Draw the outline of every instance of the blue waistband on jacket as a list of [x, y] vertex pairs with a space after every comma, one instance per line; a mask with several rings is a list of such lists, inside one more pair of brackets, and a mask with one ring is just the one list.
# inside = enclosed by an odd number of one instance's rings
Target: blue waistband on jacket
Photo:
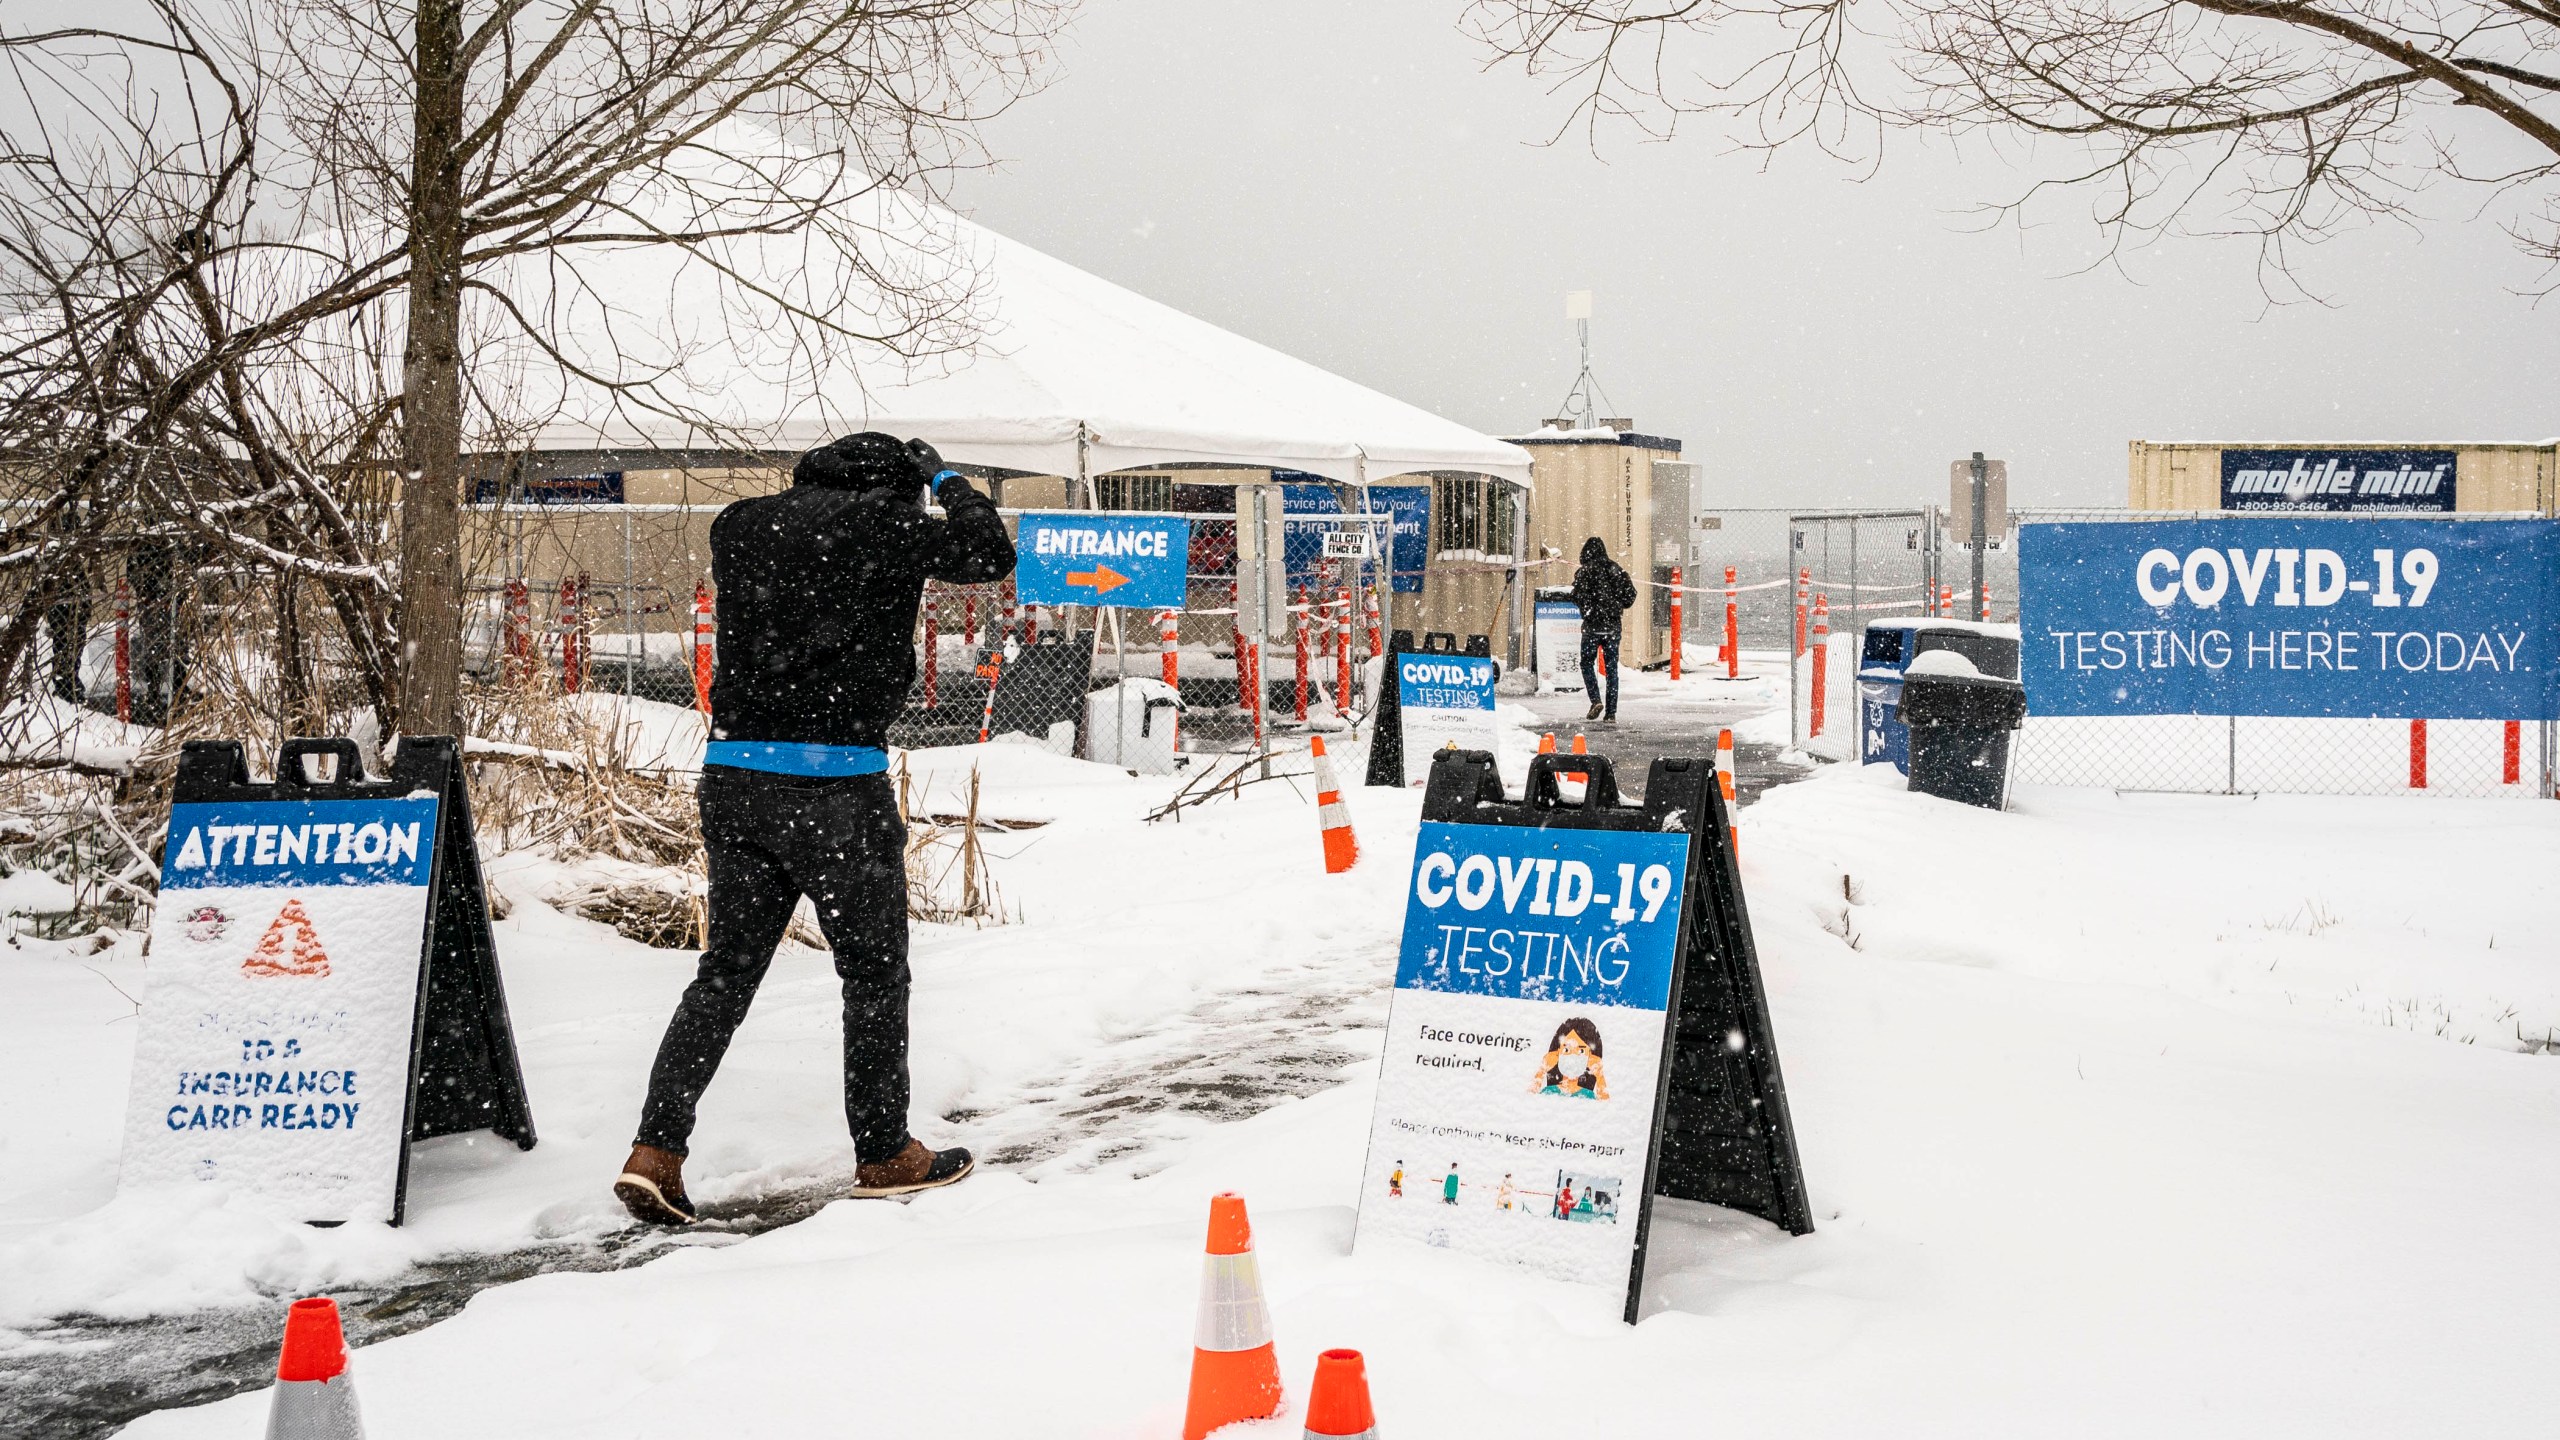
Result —
[[881, 774], [887, 771], [887, 752], [882, 748], [869, 746], [841, 746], [810, 743], [715, 740], [706, 745], [704, 764], [807, 777], [833, 777]]

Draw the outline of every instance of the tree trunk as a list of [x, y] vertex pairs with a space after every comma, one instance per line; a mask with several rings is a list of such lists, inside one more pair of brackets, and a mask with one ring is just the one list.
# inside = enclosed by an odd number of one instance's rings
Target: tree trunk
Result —
[[406, 464], [401, 497], [400, 641], [402, 646], [398, 725], [403, 734], [458, 734], [465, 594], [459, 526], [463, 396], [460, 357], [462, 215], [459, 152], [463, 131], [462, 0], [419, 0], [417, 11], [415, 146], [408, 210], [411, 267], [403, 393]]

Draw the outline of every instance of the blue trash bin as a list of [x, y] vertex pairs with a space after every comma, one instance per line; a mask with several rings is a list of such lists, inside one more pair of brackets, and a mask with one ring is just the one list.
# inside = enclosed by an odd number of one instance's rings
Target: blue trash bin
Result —
[[1985, 675], [2014, 681], [2019, 673], [2017, 627], [1955, 620], [1902, 618], [1873, 621], [1865, 627], [1858, 674], [1859, 746], [1861, 764], [1890, 763], [1907, 776], [1910, 768], [1910, 730], [1897, 716], [1905, 672], [1915, 655], [1931, 649], [1951, 649], [1963, 654]]

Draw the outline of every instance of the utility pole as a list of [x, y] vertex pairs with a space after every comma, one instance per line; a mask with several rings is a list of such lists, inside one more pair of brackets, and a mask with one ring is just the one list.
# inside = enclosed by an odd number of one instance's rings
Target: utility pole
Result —
[[1970, 495], [1971, 590], [1961, 613], [1970, 617], [1979, 616], [1984, 609], [1985, 553], [1987, 546], [1987, 468], [1984, 452], [1972, 452], [1970, 464]]

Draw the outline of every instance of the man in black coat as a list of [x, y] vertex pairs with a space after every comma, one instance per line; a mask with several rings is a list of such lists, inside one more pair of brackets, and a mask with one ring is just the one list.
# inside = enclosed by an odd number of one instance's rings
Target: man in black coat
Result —
[[[1610, 558], [1603, 541], [1596, 535], [1585, 540], [1571, 588], [1582, 618], [1580, 659], [1586, 694], [1591, 699], [1586, 719], [1615, 719], [1619, 695], [1619, 667], [1623, 612], [1635, 603], [1638, 594], [1628, 573]], [[1595, 661], [1605, 656], [1606, 686], [1604, 703], [1601, 678], [1595, 671]]]
[[[984, 584], [1012, 573], [1015, 550], [993, 505], [924, 443], [864, 431], [803, 455], [787, 491], [726, 506], [710, 530], [719, 627], [711, 732], [698, 796], [708, 863], [709, 945], [658, 1050], [634, 1148], [614, 1191], [640, 1219], [682, 1225], [696, 1218], [680, 1175], [699, 1100], [745, 1014], [801, 895], [811, 898], [843, 987], [845, 1113], [858, 1153], [854, 1196], [891, 1196], [955, 1182], [973, 1166], [966, 1149], [933, 1150], [907, 1132], [909, 978], [903, 828], [886, 774], [886, 736], [916, 677], [913, 635], [925, 580]], [[940, 499], [941, 517], [923, 508], [928, 494]]]

